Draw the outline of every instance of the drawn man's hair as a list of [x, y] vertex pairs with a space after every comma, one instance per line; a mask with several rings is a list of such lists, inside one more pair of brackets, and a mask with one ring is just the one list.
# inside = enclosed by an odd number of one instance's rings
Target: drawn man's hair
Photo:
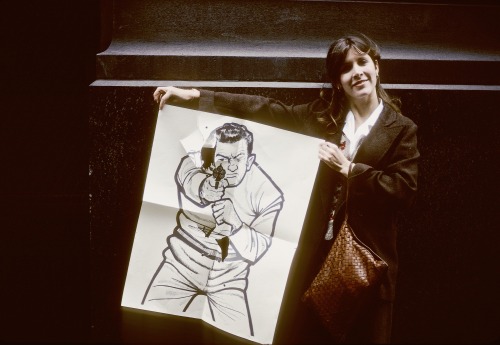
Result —
[[253, 134], [248, 130], [246, 126], [236, 123], [225, 123], [225, 124], [215, 129], [209, 137], [201, 152], [202, 153], [203, 167], [208, 168], [213, 163], [215, 151], [215, 148], [218, 142], [223, 143], [234, 143], [244, 139], [247, 143], [247, 149], [249, 156], [253, 151]]
[[232, 143], [237, 142], [243, 139], [247, 142], [248, 154], [251, 154], [253, 150], [253, 134], [243, 125], [236, 123], [225, 123], [225, 124], [215, 129], [216, 142], [227, 143]]

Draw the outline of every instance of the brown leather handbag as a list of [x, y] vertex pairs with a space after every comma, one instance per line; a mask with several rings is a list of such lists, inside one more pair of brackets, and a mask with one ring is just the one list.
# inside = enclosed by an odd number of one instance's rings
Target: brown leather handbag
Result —
[[311, 306], [317, 314], [324, 326], [330, 333], [334, 341], [343, 342], [363, 304], [371, 294], [380, 287], [382, 278], [386, 273], [388, 267], [387, 263], [357, 238], [348, 221], [347, 206], [344, 221], [320, 270], [301, 299]]

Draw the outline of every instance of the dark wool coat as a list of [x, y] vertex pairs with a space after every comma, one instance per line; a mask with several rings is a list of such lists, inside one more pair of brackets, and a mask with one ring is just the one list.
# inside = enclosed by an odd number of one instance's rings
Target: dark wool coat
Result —
[[[417, 188], [417, 178], [419, 153], [417, 147], [417, 126], [408, 118], [397, 113], [389, 105], [385, 104], [383, 110], [369, 134], [361, 144], [353, 161], [356, 163], [349, 177], [349, 195], [348, 210], [350, 222], [358, 238], [373, 250], [388, 263], [389, 269], [378, 295], [380, 300], [390, 301], [394, 300], [398, 261], [396, 241], [397, 236], [396, 221], [399, 212], [412, 204]], [[264, 97], [201, 90], [199, 105], [200, 110], [239, 117], [301, 133], [319, 137], [339, 145], [344, 123], [339, 124], [339, 130], [334, 134], [329, 134], [324, 126], [317, 122], [315, 112], [325, 109], [325, 103], [319, 99], [307, 104], [288, 106], [278, 101]], [[346, 178], [323, 163], [320, 163], [316, 180], [306, 219], [293, 265], [285, 297], [298, 301], [319, 268], [332, 242], [324, 240], [334, 189], [337, 184], [346, 182]], [[341, 202], [335, 221], [334, 229], [338, 232], [344, 213], [345, 203]], [[291, 307], [290, 312], [297, 311]]]

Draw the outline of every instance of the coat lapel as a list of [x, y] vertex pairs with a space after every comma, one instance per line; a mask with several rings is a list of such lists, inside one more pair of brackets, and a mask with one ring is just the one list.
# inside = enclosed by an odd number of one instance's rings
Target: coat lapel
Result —
[[402, 127], [398, 124], [397, 117], [397, 113], [391, 109], [388, 105], [385, 105], [380, 117], [365, 139], [361, 144], [352, 162], [360, 162], [374, 167], [378, 164], [392, 144], [400, 132]]
[[[397, 119], [397, 113], [392, 110], [388, 105], [385, 105], [383, 110], [378, 120], [366, 138], [361, 144], [353, 160], [353, 161], [367, 164], [375, 168], [384, 156], [400, 132], [402, 127]], [[320, 162], [319, 173], [317, 181], [318, 185], [320, 198], [324, 216], [326, 217], [331, 210], [332, 193], [340, 175], [328, 167], [325, 163]], [[338, 145], [340, 143], [342, 135], [342, 129], [336, 133], [327, 137], [327, 140]], [[340, 123], [339, 128], [343, 128], [344, 123]]]

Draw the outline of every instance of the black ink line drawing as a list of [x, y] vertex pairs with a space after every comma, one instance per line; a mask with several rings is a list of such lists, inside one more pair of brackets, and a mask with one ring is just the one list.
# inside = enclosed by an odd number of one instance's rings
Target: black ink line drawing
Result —
[[201, 151], [191, 152], [182, 158], [176, 171], [175, 178], [178, 190], [179, 210], [176, 218], [177, 224], [172, 234], [167, 237], [167, 246], [163, 252], [163, 260], [154, 274], [145, 292], [142, 303], [155, 303], [167, 312], [185, 312], [196, 298], [206, 298], [212, 320], [217, 323], [240, 325], [248, 325], [249, 334], [253, 336], [254, 332], [247, 295], [247, 291], [250, 268], [264, 256], [271, 245], [277, 220], [284, 203], [284, 194], [270, 177], [259, 165], [253, 152], [253, 134], [243, 125], [235, 123], [226, 123], [211, 132]]

